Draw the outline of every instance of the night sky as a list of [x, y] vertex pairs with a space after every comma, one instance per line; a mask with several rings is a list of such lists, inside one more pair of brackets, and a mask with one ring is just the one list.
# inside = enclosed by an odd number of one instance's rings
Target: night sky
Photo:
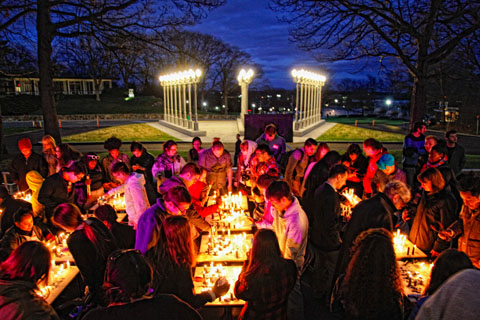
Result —
[[[238, 47], [251, 55], [254, 61], [263, 67], [266, 79], [273, 88], [293, 88], [294, 84], [290, 75], [290, 70], [298, 66], [321, 70], [320, 66], [315, 60], [310, 53], [298, 49], [295, 44], [288, 40], [288, 24], [277, 21], [275, 12], [268, 9], [268, 0], [228, 0], [225, 5], [210, 12], [207, 18], [197, 25], [188, 29], [209, 34], [218, 38], [227, 43]], [[327, 66], [334, 74], [327, 74], [327, 81], [348, 77], [358, 78], [362, 75], [348, 73], [358, 70], [358, 66], [352, 66], [352, 62], [338, 62]]]

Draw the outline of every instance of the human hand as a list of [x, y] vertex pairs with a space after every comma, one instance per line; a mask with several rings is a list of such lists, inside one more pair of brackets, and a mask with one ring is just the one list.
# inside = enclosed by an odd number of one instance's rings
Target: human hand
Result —
[[405, 223], [406, 222], [411, 219], [410, 214], [409, 216], [408, 210], [403, 210], [402, 215], [402, 219]]
[[440, 255], [440, 253], [432, 249], [430, 252], [431, 257], [436, 257]]
[[228, 291], [230, 287], [230, 285], [225, 277], [220, 277], [215, 283], [214, 288], [213, 286], [212, 290], [216, 297], [219, 297], [225, 295]]
[[449, 229], [445, 230], [443, 230], [438, 233], [438, 235], [442, 240], [449, 241], [453, 238], [453, 231]]

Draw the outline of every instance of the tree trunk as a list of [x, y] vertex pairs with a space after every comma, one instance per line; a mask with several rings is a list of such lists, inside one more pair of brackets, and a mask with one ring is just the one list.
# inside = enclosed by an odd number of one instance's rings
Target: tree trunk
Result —
[[422, 75], [418, 77], [414, 77], [411, 99], [410, 122], [409, 126], [411, 130], [415, 122], [421, 122], [424, 118], [426, 106], [426, 77]]
[[224, 112], [225, 115], [229, 114], [228, 113], [228, 90], [226, 86], [224, 86], [224, 96], [223, 98], [225, 107]]
[[51, 59], [52, 51], [53, 31], [50, 16], [50, 12], [48, 0], [39, 0], [37, 3], [37, 23], [38, 45], [38, 53], [39, 75], [40, 79], [39, 84], [40, 95], [43, 113], [45, 129], [45, 134], [49, 134], [56, 140], [57, 144], [61, 142], [61, 136], [59, 128], [54, 96], [52, 71], [52, 67]]

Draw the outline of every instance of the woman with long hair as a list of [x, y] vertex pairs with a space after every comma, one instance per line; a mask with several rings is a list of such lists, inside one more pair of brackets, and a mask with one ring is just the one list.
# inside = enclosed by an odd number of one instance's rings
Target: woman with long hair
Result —
[[36, 241], [27, 241], [22, 244], [11, 254], [7, 260], [0, 265], [0, 313], [2, 320], [41, 319], [59, 319], [53, 308], [42, 298], [35, 293], [39, 285], [47, 285], [48, 281], [51, 263], [51, 255], [49, 250], [43, 243]]
[[182, 156], [177, 153], [177, 143], [172, 140], [168, 140], [163, 144], [163, 148], [164, 152], [157, 157], [154, 164], [152, 168], [152, 174], [155, 180], [157, 178], [157, 187], [165, 180], [169, 178], [174, 176], [178, 176], [181, 170], [186, 163]]
[[450, 226], [454, 221], [458, 219], [457, 213], [457, 202], [453, 193], [446, 188], [445, 181], [440, 171], [435, 168], [429, 168], [421, 173], [417, 177], [423, 191], [409, 235], [409, 239], [419, 248], [426, 253], [434, 256], [438, 256], [438, 254], [449, 247], [449, 242], [440, 238], [438, 234]]
[[56, 225], [67, 232], [71, 233], [67, 240], [67, 244], [69, 249], [94, 301], [98, 304], [103, 305], [105, 304], [104, 294], [102, 289], [104, 272], [108, 255], [115, 250], [117, 246], [113, 236], [106, 226], [96, 218], [90, 218], [84, 221], [78, 207], [70, 203], [65, 203], [57, 206], [54, 211], [53, 220]]
[[352, 257], [344, 276], [339, 278], [334, 293], [332, 309], [344, 313], [345, 319], [398, 320], [403, 319], [410, 314], [411, 304], [403, 291], [401, 275], [396, 260], [393, 244], [393, 235], [384, 228], [374, 228], [362, 232], [356, 239], [352, 251]]
[[57, 167], [57, 172], [59, 172], [61, 168], [68, 167], [76, 161], [80, 160], [82, 156], [82, 154], [66, 143], [62, 143], [56, 146], [56, 154], [58, 162]]
[[109, 256], [106, 268], [104, 286], [109, 303], [108, 307], [102, 307], [92, 310], [82, 319], [87, 320], [104, 319], [102, 320], [131, 319], [165, 319], [174, 320], [201, 319], [201, 316], [190, 306], [173, 295], [158, 295], [152, 298], [149, 291], [152, 278], [152, 268], [138, 250], [130, 249], [118, 250], [114, 252]]
[[295, 263], [291, 260], [284, 259], [280, 250], [277, 238], [275, 234], [272, 230], [264, 229], [259, 229], [255, 235], [253, 242], [253, 246], [249, 256], [235, 285], [235, 294], [238, 298], [247, 301], [238, 319], [287, 319], [287, 305], [288, 297], [294, 286], [297, 276], [297, 271]]
[[50, 135], [44, 135], [41, 140], [42, 144], [42, 150], [43, 156], [45, 159], [48, 165], [48, 174], [49, 176], [55, 174], [57, 171], [58, 160], [56, 156], [56, 143], [54, 138]]
[[160, 238], [156, 246], [146, 253], [147, 258], [151, 261], [154, 271], [153, 289], [156, 294], [161, 293], [174, 294], [195, 308], [203, 306], [206, 302], [211, 301], [225, 294], [229, 288], [228, 281], [223, 285], [219, 278], [211, 291], [198, 294], [194, 294], [194, 286], [192, 276], [192, 270], [196, 262], [195, 247], [191, 235], [191, 226], [186, 218], [182, 216], [170, 216], [166, 218], [161, 227]]

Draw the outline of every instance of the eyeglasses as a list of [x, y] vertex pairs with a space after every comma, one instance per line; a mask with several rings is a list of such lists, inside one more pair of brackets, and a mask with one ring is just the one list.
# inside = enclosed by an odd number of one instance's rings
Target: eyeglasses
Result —
[[182, 210], [173, 200], [172, 202], [173, 206], [178, 210], [180, 214], [185, 214], [185, 213], [190, 206], [189, 206]]
[[97, 155], [87, 155], [87, 158], [90, 160], [98, 160], [101, 158]]

